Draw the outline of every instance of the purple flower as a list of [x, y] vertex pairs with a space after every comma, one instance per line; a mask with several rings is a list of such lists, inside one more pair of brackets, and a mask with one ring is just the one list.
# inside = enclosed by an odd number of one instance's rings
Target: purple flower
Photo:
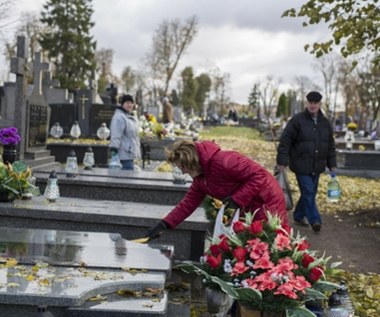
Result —
[[13, 127], [8, 127], [10, 128], [6, 128], [0, 129], [0, 143], [2, 143], [4, 145], [14, 145], [18, 144], [21, 140], [21, 138], [17, 131], [17, 128]]

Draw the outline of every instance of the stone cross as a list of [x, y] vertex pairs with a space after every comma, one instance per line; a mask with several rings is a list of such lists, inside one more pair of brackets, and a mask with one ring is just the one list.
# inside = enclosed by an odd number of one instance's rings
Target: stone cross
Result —
[[14, 125], [18, 130], [21, 137], [21, 141], [17, 146], [18, 151], [20, 160], [24, 159], [24, 155], [26, 148], [26, 123], [27, 101], [27, 82], [28, 66], [27, 62], [28, 58], [27, 53], [28, 47], [28, 43], [26, 38], [22, 36], [17, 36], [17, 56], [11, 59], [10, 72], [16, 74], [15, 96], [14, 119]]
[[35, 59], [33, 65], [33, 90], [32, 94], [42, 95], [42, 72], [48, 70], [49, 68], [49, 64], [47, 63], [42, 63], [41, 60], [41, 52], [36, 52], [35, 55]]
[[83, 95], [78, 99], [81, 101], [82, 107], [82, 120], [86, 119], [85, 118], [85, 102], [89, 100], [89, 98], [88, 98], [84, 95]]

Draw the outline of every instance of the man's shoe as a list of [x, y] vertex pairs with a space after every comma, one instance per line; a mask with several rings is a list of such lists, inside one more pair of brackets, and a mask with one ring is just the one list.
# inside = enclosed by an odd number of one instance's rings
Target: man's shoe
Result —
[[319, 232], [321, 229], [321, 224], [319, 223], [314, 223], [313, 225], [312, 223], [312, 227], [311, 225], [313, 231], [315, 232]]
[[309, 225], [305, 218], [300, 219], [302, 220], [296, 220], [294, 219], [295, 224], [299, 225], [300, 226], [308, 227]]

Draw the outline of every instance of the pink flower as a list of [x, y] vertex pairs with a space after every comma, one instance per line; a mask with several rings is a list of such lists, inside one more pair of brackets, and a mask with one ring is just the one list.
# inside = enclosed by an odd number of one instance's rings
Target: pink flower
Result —
[[275, 244], [277, 249], [281, 251], [286, 250], [290, 250], [292, 249], [289, 237], [284, 235], [285, 234], [278, 234], [275, 239]]
[[244, 273], [245, 272], [250, 268], [243, 263], [245, 262], [237, 262], [233, 268], [231, 274], [231, 276], [237, 276]]
[[252, 260], [256, 260], [260, 258], [263, 253], [268, 250], [268, 244], [264, 242], [261, 242], [261, 240], [257, 238], [256, 239], [248, 240], [247, 243], [251, 251], [250, 253], [250, 257]]
[[255, 269], [270, 269], [274, 267], [274, 264], [271, 262], [269, 252], [265, 251], [259, 259], [257, 259], [253, 267]]
[[281, 285], [280, 285], [274, 293], [274, 294], [279, 295], [284, 295], [288, 297], [293, 299], [297, 299], [298, 297], [296, 293], [294, 291], [294, 287], [289, 283], [285, 283]]

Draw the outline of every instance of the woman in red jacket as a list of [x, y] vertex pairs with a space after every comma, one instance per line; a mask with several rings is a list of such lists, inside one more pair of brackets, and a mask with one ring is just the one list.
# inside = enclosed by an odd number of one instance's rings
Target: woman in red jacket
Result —
[[168, 161], [181, 169], [183, 173], [189, 174], [193, 179], [192, 184], [185, 196], [169, 214], [155, 226], [148, 230], [147, 237], [151, 239], [158, 237], [164, 229], [174, 228], [193, 213], [207, 195], [223, 201], [227, 208], [235, 209], [240, 208], [241, 212], [253, 212], [257, 210], [255, 220], [266, 220], [266, 212], [279, 215], [283, 225], [288, 225], [288, 220], [283, 192], [275, 178], [263, 167], [258, 163], [235, 151], [223, 151], [216, 143], [208, 141], [196, 142], [182, 140], [174, 143], [171, 150], [167, 152]]

